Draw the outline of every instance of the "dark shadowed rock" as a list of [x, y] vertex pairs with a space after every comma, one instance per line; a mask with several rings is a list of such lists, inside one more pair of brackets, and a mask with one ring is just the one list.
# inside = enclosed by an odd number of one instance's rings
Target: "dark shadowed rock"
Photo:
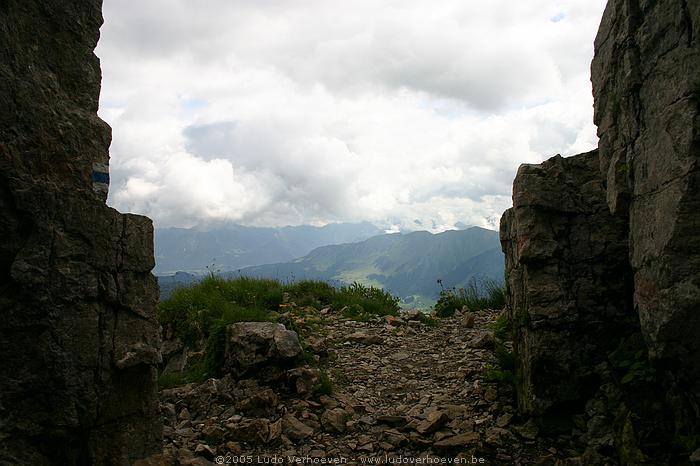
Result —
[[333, 433], [343, 433], [346, 429], [346, 423], [349, 418], [348, 413], [341, 408], [335, 408], [324, 411], [320, 420], [325, 431]]
[[275, 392], [268, 388], [259, 388], [257, 392], [252, 393], [249, 397], [242, 399], [236, 406], [240, 411], [250, 416], [264, 416], [271, 415], [277, 406], [278, 402], [278, 398]]
[[319, 369], [305, 366], [291, 369], [284, 372], [282, 378], [286, 383], [288, 388], [293, 392], [303, 397], [308, 397], [312, 395], [315, 387], [320, 383], [321, 375]]
[[297, 419], [292, 414], [287, 414], [282, 419], [282, 433], [293, 441], [300, 441], [305, 439], [313, 434], [314, 430]]
[[154, 267], [152, 225], [148, 218], [121, 214], [105, 205], [111, 130], [97, 115], [101, 74], [97, 57], [93, 54], [102, 21], [100, 0], [31, 1], [5, 0], [0, 7], [0, 217], [0, 355], [0, 464], [126, 464], [160, 450], [161, 423], [156, 396], [156, 369], [159, 334], [155, 316], [157, 285], [150, 271]]
[[367, 345], [377, 344], [381, 344], [385, 341], [380, 335], [364, 332], [355, 332], [347, 336], [347, 339], [350, 341]]
[[231, 427], [231, 435], [238, 440], [251, 443], [264, 443], [268, 441], [269, 437], [269, 430], [270, 422], [264, 418], [258, 418], [254, 419], [245, 419]]
[[557, 413], [566, 416], [567, 410], [578, 409], [597, 390], [599, 379], [594, 367], [606, 359], [621, 337], [633, 330], [628, 285], [630, 275], [627, 259], [626, 223], [609, 212], [605, 197], [604, 185], [600, 176], [597, 150], [569, 158], [555, 157], [539, 165], [521, 165], [513, 187], [513, 208], [506, 211], [501, 221], [501, 238], [505, 254], [511, 314], [515, 334], [514, 349], [516, 362], [518, 405], [522, 413], [541, 415]]
[[449, 450], [457, 448], [461, 448], [472, 445], [478, 444], [480, 436], [475, 432], [468, 432], [470, 433], [465, 433], [447, 437], [439, 441], [435, 442], [432, 446], [437, 450]]
[[434, 432], [444, 425], [449, 419], [447, 415], [444, 411], [433, 411], [427, 416], [428, 417], [416, 426], [416, 431], [422, 435], [430, 434]]

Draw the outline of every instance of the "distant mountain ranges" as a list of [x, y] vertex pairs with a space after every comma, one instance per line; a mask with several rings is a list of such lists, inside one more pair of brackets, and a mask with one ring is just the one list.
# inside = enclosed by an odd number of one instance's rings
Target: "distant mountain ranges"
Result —
[[179, 228], [155, 229], [155, 265], [154, 274], [160, 275], [172, 274], [179, 271], [201, 274], [209, 271], [220, 272], [236, 270], [250, 266], [291, 261], [307, 254], [314, 249], [325, 245], [358, 242], [385, 232], [367, 221], [362, 223], [339, 223], [318, 227], [305, 225], [276, 228], [248, 227], [235, 224], [217, 228], [206, 229], [202, 227], [189, 229]]
[[[324, 227], [288, 227], [277, 229], [238, 227], [212, 231], [198, 231], [175, 229], [156, 231], [156, 270], [186, 270], [200, 272], [204, 269], [202, 258], [216, 258], [215, 266], [225, 277], [248, 276], [277, 279], [284, 282], [311, 279], [323, 280], [336, 284], [348, 284], [354, 281], [383, 288], [400, 297], [408, 306], [425, 307], [432, 305], [440, 292], [439, 278], [445, 288], [465, 286], [470, 280], [503, 282], [504, 264], [498, 232], [477, 227], [434, 234], [424, 231], [401, 234], [378, 234], [382, 231], [370, 224], [337, 224]], [[199, 274], [181, 273], [171, 276], [159, 278], [162, 297], [168, 296], [173, 287], [197, 281]], [[238, 264], [282, 256], [282, 260], [270, 259], [271, 264], [244, 266]], [[308, 245], [326, 241], [325, 245], [313, 249]], [[293, 258], [294, 252], [309, 249]], [[354, 236], [360, 240], [346, 240]], [[181, 250], [184, 257], [176, 257]], [[188, 269], [187, 264], [196, 266]], [[332, 244], [335, 240], [342, 244]]]
[[391, 234], [376, 236], [357, 243], [324, 246], [316, 249], [307, 255], [291, 262], [243, 268], [240, 275], [290, 280], [318, 279], [341, 284], [356, 281], [386, 289], [406, 302], [421, 301], [433, 301], [438, 295], [440, 287], [436, 280], [440, 279], [445, 287], [461, 287], [473, 279], [480, 281], [487, 279], [503, 282], [504, 262], [497, 232], [476, 227], [460, 231], [448, 231], [438, 234], [421, 231], [404, 234]]

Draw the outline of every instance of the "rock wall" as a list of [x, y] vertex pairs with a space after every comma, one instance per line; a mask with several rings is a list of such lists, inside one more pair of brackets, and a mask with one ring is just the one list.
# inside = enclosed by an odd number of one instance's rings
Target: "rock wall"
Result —
[[511, 320], [515, 331], [514, 351], [520, 385], [517, 393], [520, 412], [551, 417], [550, 428], [571, 419], [571, 414], [582, 410], [584, 402], [594, 394], [600, 384], [600, 375], [596, 373], [596, 367], [630, 330], [631, 308], [628, 297], [630, 276], [627, 258], [627, 235], [625, 222], [610, 213], [606, 204], [605, 191], [599, 172], [598, 152], [594, 151], [569, 158], [554, 157], [539, 165], [521, 165], [515, 180], [513, 191], [513, 207], [504, 214], [501, 221], [501, 238], [506, 258], [506, 272], [510, 297]]
[[595, 101], [595, 120], [600, 138], [601, 167], [608, 184], [608, 198], [611, 209], [628, 218], [630, 225], [631, 265], [634, 271], [634, 302], [651, 358], [659, 363], [673, 367], [672, 376], [694, 400], [696, 418], [700, 414], [700, 240], [700, 2], [680, 0], [647, 1], [631, 0], [612, 0], [608, 3], [595, 43], [596, 54], [592, 64], [592, 77]]
[[0, 463], [17, 465], [130, 464], [132, 460], [160, 450], [161, 424], [157, 411], [156, 378], [158, 327], [155, 317], [157, 285], [150, 271], [153, 266], [152, 225], [148, 218], [121, 214], [105, 205], [110, 128], [96, 116], [101, 76], [98, 58], [93, 54], [102, 21], [100, 0], [5, 0], [0, 3], [0, 233], [0, 355]]
[[[700, 3], [683, 0], [609, 0], [596, 38], [592, 74], [600, 151], [564, 159], [556, 157], [538, 166], [522, 165], [514, 183], [513, 206], [502, 218], [501, 237], [506, 259], [511, 311], [515, 330], [516, 388], [521, 412], [537, 416], [543, 425], [551, 424], [547, 416], [560, 405], [586, 411], [578, 427], [587, 433], [581, 438], [616, 451], [622, 464], [677, 464], [694, 451], [700, 457], [700, 222]], [[587, 458], [598, 465], [600, 455]]]

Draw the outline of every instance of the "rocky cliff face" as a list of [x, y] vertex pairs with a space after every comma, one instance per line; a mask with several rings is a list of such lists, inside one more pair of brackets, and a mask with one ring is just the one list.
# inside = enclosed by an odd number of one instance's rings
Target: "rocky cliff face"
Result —
[[96, 116], [101, 77], [98, 59], [93, 54], [102, 21], [100, 0], [55, 0], [47, 1], [5, 0], [0, 5], [0, 209], [0, 355], [0, 464], [122, 464], [160, 449], [160, 421], [157, 411], [155, 364], [158, 358], [158, 328], [155, 318], [157, 286], [150, 272], [153, 266], [152, 227], [149, 218], [121, 214], [105, 205], [110, 128]]
[[[556, 157], [538, 166], [522, 166], [515, 180], [513, 206], [502, 218], [501, 237], [506, 257], [511, 311], [515, 328], [516, 385], [520, 411], [537, 416], [547, 426], [549, 414], [563, 404], [586, 414], [577, 427], [587, 432], [586, 440], [614, 449], [624, 464], [675, 464], [699, 447], [700, 391], [700, 188], [700, 2], [675, 1], [609, 0], [596, 41], [592, 73], [595, 101], [595, 120], [600, 138], [599, 156], [589, 153], [566, 159]], [[598, 425], [608, 422], [610, 433], [603, 435]]]
[[695, 407], [700, 401], [700, 181], [700, 2], [672, 1], [609, 1], [596, 41], [596, 56], [591, 67], [595, 99], [595, 120], [600, 138], [601, 167], [607, 179], [610, 208], [629, 219], [631, 252], [630, 260], [634, 273], [634, 303], [652, 360], [676, 367], [674, 378], [693, 392]]

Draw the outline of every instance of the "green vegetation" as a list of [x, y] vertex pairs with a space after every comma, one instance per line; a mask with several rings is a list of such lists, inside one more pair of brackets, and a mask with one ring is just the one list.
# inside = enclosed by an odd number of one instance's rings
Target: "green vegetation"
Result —
[[[292, 301], [299, 306], [312, 306], [318, 308], [334, 303], [334, 299], [338, 290], [326, 282], [320, 281], [315, 281], [307, 280], [288, 284], [283, 287], [283, 291], [289, 293], [291, 302]], [[258, 279], [262, 281], [266, 280]]]
[[505, 341], [511, 340], [512, 324], [506, 313], [501, 313], [496, 320], [492, 325], [494, 332], [494, 338], [498, 341], [504, 342]]
[[158, 378], [158, 383], [159, 389], [166, 389], [190, 383], [200, 383], [205, 381], [210, 376], [203, 361], [199, 361], [191, 365], [193, 366], [185, 373], [177, 373], [161, 374]]
[[332, 383], [326, 371], [327, 370], [321, 370], [320, 381], [318, 385], [314, 389], [314, 395], [318, 397], [322, 395], [331, 395], [333, 391]]
[[652, 382], [655, 380], [656, 370], [649, 366], [647, 362], [638, 361], [631, 364], [627, 372], [620, 381], [624, 384], [636, 385], [642, 382]]
[[508, 370], [504, 370], [492, 367], [486, 372], [484, 376], [484, 381], [492, 383], [496, 383], [500, 385], [510, 385], [514, 384], [514, 376], [512, 371]]
[[[486, 279], [480, 282], [473, 278], [464, 288], [455, 289], [455, 288], [441, 290], [439, 298], [435, 306], [435, 314], [440, 317], [448, 317], [454, 315], [455, 312], [465, 306], [471, 311], [477, 311], [487, 309], [502, 309], [505, 305], [505, 287], [490, 279]], [[438, 279], [438, 282], [442, 289], [442, 281]]]
[[511, 340], [512, 325], [506, 313], [501, 313], [493, 324], [495, 347], [495, 352], [499, 365], [502, 370], [512, 372], [514, 369], [514, 359], [512, 353], [506, 345], [506, 342]]
[[625, 371], [625, 372], [620, 381], [621, 385], [638, 386], [646, 383], [650, 383], [656, 381], [656, 370], [652, 367], [650, 365], [647, 357], [645, 351], [640, 350], [635, 353], [634, 359], [624, 359], [617, 362], [617, 367]]
[[495, 347], [495, 351], [496, 357], [500, 366], [502, 370], [512, 372], [514, 369], [514, 360], [512, 352], [505, 346], [504, 342], [496, 340]]
[[332, 309], [345, 309], [343, 312], [345, 317], [355, 320], [367, 320], [373, 316], [398, 315], [399, 307], [399, 298], [393, 296], [384, 290], [370, 286], [366, 286], [356, 282], [351, 285], [346, 287], [341, 287], [337, 292], [334, 300], [332, 304]]
[[423, 324], [429, 327], [436, 327], [439, 323], [439, 319], [432, 315], [425, 315], [423, 322]]
[[506, 344], [506, 342], [512, 340], [512, 323], [506, 313], [501, 313], [492, 325], [494, 332], [494, 345], [495, 353], [498, 363], [498, 367], [493, 367], [488, 370], [485, 375], [485, 380], [503, 385], [512, 385], [514, 382], [514, 372], [515, 366], [512, 352]]
[[399, 299], [382, 290], [357, 283], [338, 289], [322, 281], [303, 281], [295, 283], [283, 284], [275, 280], [241, 277], [229, 280], [210, 274], [201, 282], [175, 290], [169, 298], [160, 303], [158, 310], [158, 321], [193, 350], [204, 350], [200, 361], [193, 365], [189, 374], [176, 376], [170, 375], [161, 377], [161, 386], [171, 386], [183, 383], [200, 381], [212, 376], [220, 376], [224, 358], [226, 325], [237, 322], [264, 321], [276, 321], [280, 313], [289, 312], [290, 328], [298, 332], [302, 339], [305, 332], [317, 329], [321, 318], [306, 310], [328, 307], [335, 311], [342, 311], [346, 317], [366, 320], [373, 316], [398, 315]]
[[312, 306], [318, 308], [326, 306], [338, 311], [346, 307], [353, 309], [349, 314], [379, 315], [397, 315], [399, 308], [398, 299], [381, 289], [367, 286], [357, 283], [337, 289], [327, 283], [319, 281], [303, 281], [286, 285], [274, 280], [244, 277], [228, 280], [214, 275], [210, 275], [197, 284], [175, 290], [169, 298], [160, 303], [158, 311], [158, 319], [164, 327], [170, 326], [174, 334], [192, 347], [208, 339], [212, 332], [234, 322], [275, 320], [277, 311], [284, 310], [283, 304], [285, 295], [299, 307]]
[[176, 289], [168, 299], [160, 303], [158, 310], [158, 319], [165, 329], [170, 327], [174, 335], [182, 339], [185, 344], [193, 348], [199, 343], [207, 341], [212, 329], [229, 323], [245, 321], [263, 321], [271, 319], [268, 309], [276, 309], [282, 301], [282, 291], [279, 284], [270, 280], [256, 280], [245, 278], [230, 281], [211, 275], [200, 282], [191, 286]]
[[687, 456], [691, 454], [700, 447], [700, 435], [696, 434], [694, 435], [680, 435], [674, 438], [674, 442], [675, 446], [679, 449], [679, 451], [683, 452], [683, 456]]
[[619, 170], [622, 175], [626, 177], [629, 176], [631, 169], [630, 165], [626, 162], [619, 166]]

